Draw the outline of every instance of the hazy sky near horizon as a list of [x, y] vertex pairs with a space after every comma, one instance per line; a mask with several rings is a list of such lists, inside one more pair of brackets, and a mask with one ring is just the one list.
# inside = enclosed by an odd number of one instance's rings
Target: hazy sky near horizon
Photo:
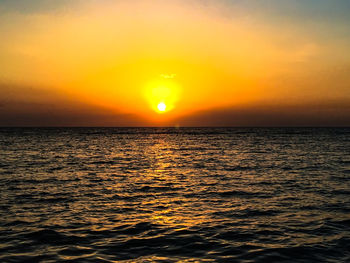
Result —
[[[147, 0], [60, 0], [0, 0], [0, 126], [163, 126], [344, 126], [350, 126], [350, 1], [342, 0], [249, 0], [171, 0], [167, 1]], [[167, 111], [161, 114], [156, 110], [159, 102], [167, 104]]]

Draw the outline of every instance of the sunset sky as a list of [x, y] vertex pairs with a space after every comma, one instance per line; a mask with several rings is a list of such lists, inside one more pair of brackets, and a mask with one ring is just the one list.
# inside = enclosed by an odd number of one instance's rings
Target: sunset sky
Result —
[[219, 126], [350, 126], [350, 0], [187, 0], [139, 0], [60, 0], [0, 0], [0, 126]]

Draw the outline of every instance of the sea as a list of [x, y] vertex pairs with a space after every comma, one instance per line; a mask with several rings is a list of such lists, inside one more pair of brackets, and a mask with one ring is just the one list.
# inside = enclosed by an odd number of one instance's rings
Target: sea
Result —
[[350, 262], [350, 128], [0, 128], [0, 262], [245, 262]]

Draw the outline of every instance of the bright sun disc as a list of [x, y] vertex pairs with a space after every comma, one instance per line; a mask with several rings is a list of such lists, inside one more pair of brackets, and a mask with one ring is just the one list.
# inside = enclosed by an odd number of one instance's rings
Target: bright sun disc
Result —
[[164, 112], [166, 110], [166, 106], [165, 103], [161, 102], [162, 103], [159, 103], [157, 107], [159, 111]]

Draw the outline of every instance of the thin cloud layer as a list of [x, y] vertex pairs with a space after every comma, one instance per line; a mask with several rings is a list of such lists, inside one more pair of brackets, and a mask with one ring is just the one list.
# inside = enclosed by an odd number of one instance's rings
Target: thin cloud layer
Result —
[[[222, 0], [190, 1], [177, 0], [169, 1], [93, 1], [58, 1], [40, 0], [28, 1], [5, 1], [0, 2], [0, 30], [3, 36], [0, 45], [0, 84], [1, 106], [3, 110], [0, 125], [37, 125], [36, 119], [41, 119], [43, 126], [55, 124], [45, 112], [56, 111], [62, 125], [71, 125], [76, 119], [77, 125], [120, 126], [148, 126], [175, 125], [182, 122], [189, 126], [274, 125], [283, 125], [284, 120], [291, 125], [347, 125], [347, 106], [329, 108], [330, 103], [334, 105], [346, 105], [350, 100], [350, 40], [348, 12], [350, 8], [348, 1], [287, 1], [226, 1]], [[160, 116], [154, 109], [161, 98], [149, 98], [152, 89], [173, 91], [169, 87], [176, 87], [176, 100], [170, 93], [171, 110]], [[168, 87], [150, 87], [155, 84]]]

